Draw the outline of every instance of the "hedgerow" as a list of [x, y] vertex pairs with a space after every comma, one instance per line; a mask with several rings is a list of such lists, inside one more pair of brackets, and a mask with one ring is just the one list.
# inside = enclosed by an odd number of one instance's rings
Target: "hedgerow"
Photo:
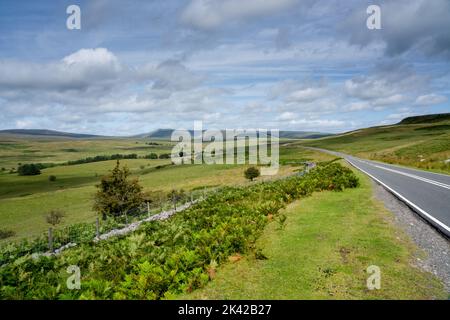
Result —
[[[297, 176], [272, 182], [260, 183], [244, 187], [225, 187], [205, 200], [165, 221], [154, 221], [145, 223], [132, 235], [97, 243], [85, 243], [64, 252], [58, 256], [34, 258], [29, 256], [20, 257], [13, 262], [3, 265], [0, 269], [0, 299], [167, 299], [203, 286], [210, 280], [211, 271], [226, 260], [232, 255], [250, 253], [255, 250], [255, 243], [269, 220], [288, 204], [296, 199], [307, 196], [316, 191], [327, 190], [341, 191], [345, 188], [352, 188], [358, 186], [358, 179], [350, 170], [337, 163], [328, 163], [319, 166], [304, 176]], [[69, 290], [65, 284], [69, 275], [65, 271], [69, 265], [77, 265], [81, 271], [81, 290]]]

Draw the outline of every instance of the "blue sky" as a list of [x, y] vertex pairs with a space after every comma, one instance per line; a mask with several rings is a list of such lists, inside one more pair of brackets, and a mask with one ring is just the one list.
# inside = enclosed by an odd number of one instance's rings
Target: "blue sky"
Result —
[[[203, 120], [205, 128], [274, 128], [282, 130], [341, 132], [368, 126], [395, 123], [407, 116], [450, 111], [450, 0], [343, 1], [333, 0], [244, 0], [128, 1], [111, 0], [67, 1], [23, 1], [1, 0], [0, 8], [0, 129], [19, 128], [43, 128], [66, 131], [116, 135], [136, 134], [159, 128], [192, 128], [194, 120]], [[66, 8], [73, 3], [81, 7], [81, 30], [67, 30], [66, 25]], [[366, 27], [367, 7], [374, 3], [381, 7], [382, 30], [370, 30]]]

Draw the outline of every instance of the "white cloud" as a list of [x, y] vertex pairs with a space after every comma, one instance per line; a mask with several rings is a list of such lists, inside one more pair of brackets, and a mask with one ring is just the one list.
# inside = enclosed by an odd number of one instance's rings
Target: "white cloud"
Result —
[[403, 103], [414, 101], [416, 96], [428, 88], [429, 82], [427, 77], [421, 74], [416, 73], [412, 66], [405, 64], [398, 60], [393, 60], [389, 62], [377, 65], [375, 67], [369, 75], [360, 75], [345, 81], [344, 85], [346, 94], [350, 97], [358, 99], [370, 103], [364, 105], [366, 109], [381, 110], [388, 106], [397, 106]]
[[309, 103], [326, 96], [328, 90], [327, 86], [324, 81], [318, 82], [307, 81], [301, 82], [293, 80], [286, 80], [278, 83], [272, 87], [269, 93], [269, 97], [273, 99], [280, 99], [287, 103]]
[[297, 3], [297, 0], [216, 0], [192, 0], [183, 11], [181, 15], [181, 21], [192, 26], [203, 29], [213, 29], [234, 21], [273, 14], [286, 9]]
[[20, 129], [24, 129], [33, 128], [33, 122], [29, 120], [17, 120], [15, 124], [16, 124], [16, 128]]
[[14, 61], [0, 61], [0, 89], [41, 90], [83, 90], [91, 86], [103, 86], [116, 79], [122, 70], [122, 68], [117, 59], [112, 53], [102, 47], [97, 49], [82, 49], [68, 56], [57, 62], [42, 64]]
[[434, 94], [425, 94], [427, 95], [422, 95], [418, 97], [417, 98], [415, 101], [415, 105], [420, 106], [427, 106], [439, 104], [446, 102], [448, 99], [446, 96]]
[[349, 111], [347, 112], [357, 111], [366, 110], [371, 108], [371, 104], [367, 102], [361, 101], [357, 101], [359, 102], [353, 102], [348, 104], [343, 107], [343, 111]]
[[376, 106], [384, 106], [395, 105], [403, 102], [404, 100], [405, 102], [405, 97], [401, 94], [395, 94], [390, 96], [377, 99], [374, 102], [373, 100], [373, 105]]
[[311, 102], [318, 99], [318, 98], [322, 97], [326, 94], [326, 90], [323, 88], [304, 88], [306, 89], [302, 89], [291, 92], [286, 98], [286, 101], [291, 102]]
[[345, 122], [340, 120], [318, 119], [305, 119], [301, 118], [303, 119], [298, 119], [292, 120], [289, 122], [292, 126], [293, 125], [301, 126], [302, 128], [318, 130], [334, 129], [338, 129], [343, 127], [347, 124]]
[[191, 71], [187, 68], [178, 60], [173, 60], [169, 59], [157, 65], [157, 66], [150, 64], [136, 70], [136, 75], [139, 80], [153, 79], [153, 86], [152, 84], [153, 89], [176, 90], [188, 90], [197, 87], [202, 81], [204, 77]]
[[364, 13], [365, 8], [357, 6], [342, 25], [341, 31], [346, 30], [340, 34], [348, 37], [351, 43], [365, 46], [373, 42], [384, 42], [387, 55], [391, 56], [400, 55], [410, 51], [418, 51], [430, 55], [437, 55], [450, 56], [450, 21], [449, 17], [450, 7], [450, 1], [446, 0], [397, 0], [395, 1], [378, 1], [382, 11], [382, 32], [373, 32], [365, 27], [365, 19], [368, 17]]
[[277, 120], [285, 121], [290, 120], [292, 120], [296, 118], [298, 116], [294, 113], [290, 112], [284, 112], [280, 114], [277, 118]]

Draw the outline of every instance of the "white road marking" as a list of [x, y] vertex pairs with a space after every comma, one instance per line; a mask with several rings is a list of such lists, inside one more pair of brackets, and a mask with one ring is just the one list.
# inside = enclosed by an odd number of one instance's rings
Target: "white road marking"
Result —
[[444, 177], [448, 178], [450, 177], [448, 174], [444, 174], [428, 171], [421, 170], [409, 167], [407, 167], [390, 163], [388, 164], [375, 160], [370, 160], [371, 162], [380, 164], [381, 165], [387, 165], [401, 169], [409, 170], [419, 172], [426, 172], [424, 173], [435, 175]]
[[398, 192], [393, 189], [371, 174], [359, 167], [350, 160], [347, 157], [346, 159], [350, 164], [370, 177], [382, 185], [391, 192], [418, 212], [418, 213], [422, 215], [433, 222], [438, 225], [446, 231], [448, 237], [450, 234], [450, 227], [446, 225], [442, 222], [434, 217], [405, 197]]
[[406, 176], [425, 182], [441, 187], [445, 188], [450, 190], [450, 185], [449, 185], [439, 182], [429, 179], [425, 178], [415, 175], [407, 173], [392, 169], [381, 166], [368, 163], [368, 164], [381, 169], [395, 173]]

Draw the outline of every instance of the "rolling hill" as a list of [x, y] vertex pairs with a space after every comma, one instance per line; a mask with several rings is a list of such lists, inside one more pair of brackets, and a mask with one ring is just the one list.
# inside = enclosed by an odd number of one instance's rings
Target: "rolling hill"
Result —
[[40, 129], [9, 129], [7, 130], [0, 130], [0, 135], [18, 135], [22, 136], [51, 137], [55, 137], [78, 138], [89, 138], [102, 137], [97, 135], [86, 134], [72, 133], [56, 131], [52, 130]]
[[[279, 138], [290, 139], [313, 139], [322, 138], [327, 136], [331, 136], [333, 134], [317, 132], [299, 131], [279, 131]], [[133, 136], [135, 138], [147, 138], [167, 140], [171, 140], [171, 135], [174, 129], [159, 129], [154, 131]], [[188, 131], [193, 135], [193, 129]], [[223, 129], [222, 131], [225, 137], [225, 132]]]
[[317, 147], [342, 152], [364, 158], [382, 161], [389, 163], [398, 164], [441, 172], [450, 173], [450, 114], [440, 114], [438, 115], [427, 115], [407, 118], [395, 125], [383, 126], [361, 129], [343, 134], [301, 143], [306, 146]]
[[426, 115], [409, 117], [402, 120], [399, 124], [405, 124], [403, 125], [410, 124], [420, 124], [433, 123], [446, 121], [450, 121], [450, 113], [447, 113], [443, 114], [438, 114]]

